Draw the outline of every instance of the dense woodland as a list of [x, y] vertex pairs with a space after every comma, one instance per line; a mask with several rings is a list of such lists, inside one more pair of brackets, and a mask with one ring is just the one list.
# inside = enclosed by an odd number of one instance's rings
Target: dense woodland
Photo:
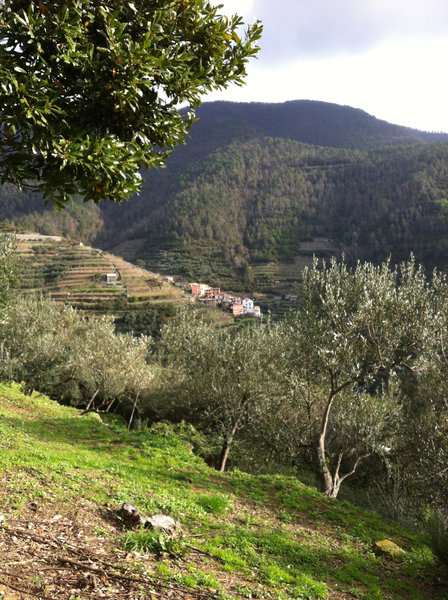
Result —
[[344, 252], [348, 259], [382, 260], [391, 255], [394, 261], [405, 259], [412, 251], [425, 266], [446, 269], [448, 236], [446, 216], [448, 196], [448, 146], [445, 134], [427, 134], [392, 125], [374, 118], [359, 110], [316, 102], [300, 101], [280, 105], [216, 103], [205, 104], [199, 113], [200, 119], [186, 145], [175, 150], [167, 162], [167, 168], [147, 174], [145, 188], [139, 196], [120, 206], [105, 202], [102, 206], [76, 201], [60, 214], [42, 205], [41, 198], [20, 193], [9, 185], [1, 189], [0, 216], [5, 226], [13, 225], [50, 234], [60, 234], [113, 249], [126, 242], [125, 257], [144, 260], [151, 269], [175, 273], [185, 277], [251, 283], [254, 288], [263, 289], [264, 282], [248, 279], [248, 268], [273, 261], [289, 262], [301, 251], [301, 243], [323, 236], [329, 239], [336, 253]]
[[[175, 242], [181, 245], [194, 246], [204, 244], [225, 249], [229, 259], [237, 254], [251, 262], [275, 260], [290, 260], [299, 250], [301, 241], [320, 235], [327, 236], [350, 256], [362, 258], [381, 259], [391, 253], [399, 260], [413, 251], [419, 256], [429, 260], [443, 253], [446, 222], [444, 216], [446, 210], [448, 173], [448, 144], [430, 144], [363, 152], [307, 146], [296, 142], [269, 138], [240, 144], [235, 143], [224, 151], [218, 151], [205, 161], [191, 168], [181, 181], [181, 189], [170, 196], [170, 201], [155, 208], [151, 216], [153, 225], [146, 238], [146, 246], [167, 246]], [[436, 236], [437, 247], [428, 247]]]

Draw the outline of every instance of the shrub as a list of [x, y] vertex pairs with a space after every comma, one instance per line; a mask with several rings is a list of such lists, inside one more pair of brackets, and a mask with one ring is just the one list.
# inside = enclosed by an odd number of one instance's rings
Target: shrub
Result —
[[433, 552], [439, 559], [443, 563], [448, 567], [448, 518], [439, 510], [431, 510], [427, 517], [426, 523], [427, 531], [429, 535]]

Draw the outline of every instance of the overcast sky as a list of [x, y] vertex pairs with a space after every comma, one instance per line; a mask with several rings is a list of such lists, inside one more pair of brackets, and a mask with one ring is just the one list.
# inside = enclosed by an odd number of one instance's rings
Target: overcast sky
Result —
[[260, 44], [262, 48], [258, 61], [251, 61], [247, 83], [243, 88], [232, 86], [226, 91], [209, 95], [204, 100], [217, 100], [279, 102], [295, 99], [321, 100], [360, 108], [377, 117], [394, 123], [432, 131], [448, 131], [448, 0], [213, 0], [214, 4], [224, 4], [223, 13], [230, 15], [236, 12], [244, 17], [247, 23], [260, 18], [264, 24], [264, 34]]

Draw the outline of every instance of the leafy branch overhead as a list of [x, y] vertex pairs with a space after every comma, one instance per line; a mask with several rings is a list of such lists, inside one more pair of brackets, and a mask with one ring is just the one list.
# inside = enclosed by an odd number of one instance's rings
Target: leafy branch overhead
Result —
[[[84, 200], [100, 201], [107, 198], [119, 202], [141, 188], [140, 169], [161, 166], [170, 150], [182, 142], [195, 119], [194, 108], [200, 104], [202, 95], [213, 89], [225, 88], [230, 83], [243, 84], [248, 59], [256, 55], [262, 27], [258, 21], [247, 28], [242, 39], [238, 33], [243, 24], [238, 14], [228, 18], [219, 14], [220, 7], [213, 7], [205, 0], [136, 0], [127, 4], [116, 0], [52, 0], [37, 2], [22, 0], [6, 0], [0, 7], [0, 176], [2, 183], [12, 182], [22, 187], [39, 191], [58, 206], [63, 206], [73, 193], [80, 193]], [[179, 112], [179, 103], [188, 103], [191, 111]]]

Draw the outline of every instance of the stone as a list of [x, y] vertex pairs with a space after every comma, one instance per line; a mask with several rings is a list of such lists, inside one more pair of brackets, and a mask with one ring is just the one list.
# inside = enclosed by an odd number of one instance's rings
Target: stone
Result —
[[389, 540], [385, 539], [377, 542], [374, 545], [374, 550], [377, 555], [386, 556], [390, 557], [394, 559], [399, 558], [406, 553], [403, 549], [393, 542]]
[[176, 521], [168, 515], [158, 514], [144, 518], [140, 515], [138, 507], [131, 503], [125, 502], [117, 512], [117, 515], [126, 528], [130, 529], [143, 526], [144, 528], [162, 531], [172, 538], [178, 537], [182, 535], [182, 528], [179, 522]]
[[117, 512], [118, 516], [125, 526], [130, 529], [134, 528], [143, 524], [144, 520], [139, 513], [138, 507], [133, 504], [125, 502]]
[[149, 529], [160, 530], [168, 534], [172, 538], [178, 537], [182, 532], [180, 523], [176, 521], [170, 517], [166, 515], [160, 514], [156, 514], [144, 520], [143, 526]]

